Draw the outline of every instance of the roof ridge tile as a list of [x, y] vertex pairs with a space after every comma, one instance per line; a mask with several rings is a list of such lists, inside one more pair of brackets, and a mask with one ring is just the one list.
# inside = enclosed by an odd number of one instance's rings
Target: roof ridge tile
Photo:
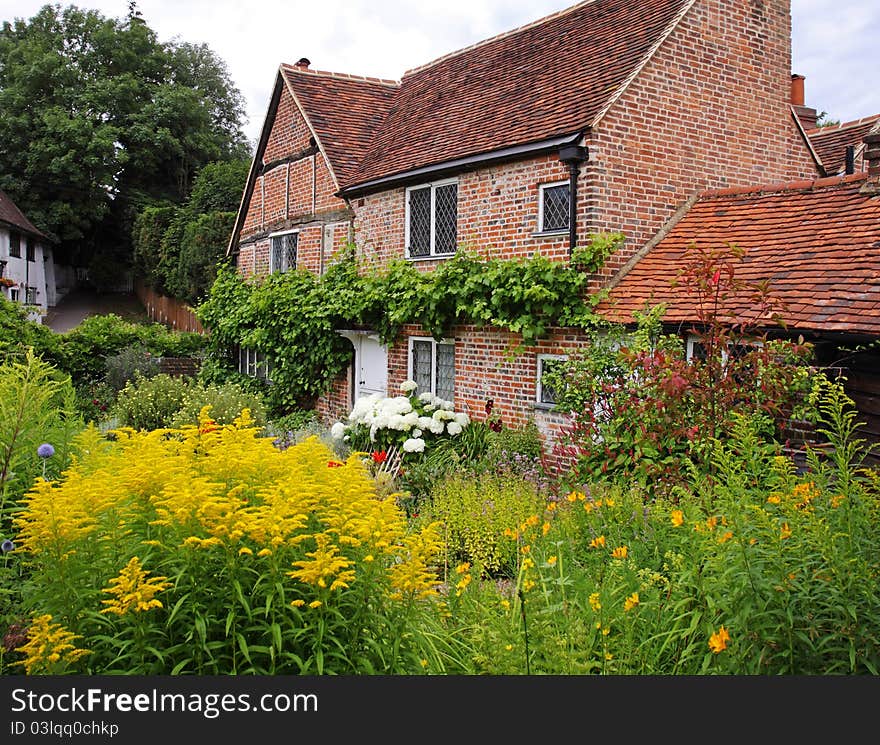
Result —
[[346, 80], [374, 83], [395, 87], [399, 87], [399, 81], [375, 77], [313, 69], [299, 67], [286, 63], [282, 63], [281, 66], [287, 72]]

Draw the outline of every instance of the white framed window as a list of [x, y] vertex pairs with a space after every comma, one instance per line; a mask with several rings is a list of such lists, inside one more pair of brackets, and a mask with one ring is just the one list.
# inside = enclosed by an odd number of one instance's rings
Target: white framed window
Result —
[[454, 341], [444, 340], [438, 342], [431, 338], [410, 337], [409, 342], [408, 367], [408, 378], [418, 384], [418, 393], [429, 392], [445, 400], [454, 401]]
[[[754, 349], [763, 347], [763, 343], [759, 341], [752, 342], [727, 342], [723, 350], [721, 356], [722, 364], [726, 365], [730, 357], [738, 358]], [[695, 359], [705, 360], [707, 356], [707, 351], [704, 343], [701, 337], [694, 335], [688, 335], [686, 345], [686, 358], [689, 363]]]
[[269, 373], [270, 367], [265, 354], [259, 351], [243, 347], [239, 347], [238, 352], [238, 370], [242, 374], [268, 382], [270, 381]]
[[555, 390], [544, 382], [544, 375], [552, 370], [556, 367], [563, 361], [567, 360], [567, 355], [545, 354], [538, 354], [537, 359], [536, 386], [536, 403], [545, 406], [554, 406], [557, 402], [557, 395]]
[[298, 231], [294, 231], [270, 236], [271, 243], [270, 250], [270, 273], [283, 272], [289, 271], [295, 269], [297, 264]]
[[553, 232], [563, 232], [569, 230], [569, 193], [570, 185], [568, 181], [557, 182], [539, 185], [539, 209], [538, 232], [546, 233]]
[[20, 302], [20, 290], [15, 287], [10, 287], [10, 295], [9, 299], [13, 302]]
[[25, 303], [33, 305], [37, 303], [37, 299], [38, 291], [37, 287], [27, 286], [25, 289]]
[[407, 258], [414, 259], [449, 256], [455, 253], [457, 248], [457, 210], [458, 182], [454, 178], [407, 188], [405, 192], [406, 210], [406, 233], [405, 238]]

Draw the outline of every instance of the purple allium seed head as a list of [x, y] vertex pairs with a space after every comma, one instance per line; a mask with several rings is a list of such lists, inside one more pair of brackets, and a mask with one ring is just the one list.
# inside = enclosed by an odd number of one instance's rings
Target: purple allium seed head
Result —
[[55, 454], [55, 449], [51, 444], [47, 443], [43, 443], [37, 448], [37, 452], [38, 456], [45, 459], [50, 457]]

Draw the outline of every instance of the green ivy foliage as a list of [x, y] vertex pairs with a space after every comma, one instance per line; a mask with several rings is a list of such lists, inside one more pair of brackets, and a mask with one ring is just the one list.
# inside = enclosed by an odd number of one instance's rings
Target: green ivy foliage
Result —
[[621, 233], [595, 235], [588, 244], [578, 250], [569, 264], [538, 255], [513, 259], [486, 259], [463, 250], [428, 272], [421, 271], [408, 262], [396, 259], [377, 272], [360, 266], [351, 247], [320, 277], [303, 270], [244, 280], [233, 267], [221, 267], [206, 301], [197, 308], [200, 321], [210, 330], [208, 371], [213, 370], [219, 380], [237, 367], [232, 350], [238, 345], [263, 352], [272, 363], [269, 398], [276, 411], [308, 406], [324, 392], [350, 361], [351, 347], [334, 331], [353, 326], [370, 326], [387, 345], [393, 342], [404, 324], [417, 324], [438, 340], [458, 324], [499, 327], [522, 336], [523, 345], [533, 344], [555, 326], [590, 328], [600, 320], [594, 309], [605, 295], [602, 291], [589, 292], [589, 277], [623, 241]]

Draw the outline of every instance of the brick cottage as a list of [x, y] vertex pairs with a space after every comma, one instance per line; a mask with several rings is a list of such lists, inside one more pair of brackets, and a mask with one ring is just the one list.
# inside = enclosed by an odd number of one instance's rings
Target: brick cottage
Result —
[[[827, 174], [812, 135], [816, 113], [803, 105], [803, 78], [791, 74], [790, 2], [775, 0], [590, 0], [410, 70], [398, 82], [315, 70], [308, 59], [280, 66], [229, 248], [241, 274], [251, 277], [298, 267], [322, 274], [336, 253], [352, 242], [361, 261], [376, 268], [401, 258], [428, 272], [462, 247], [496, 259], [540, 255], [566, 262], [573, 247], [595, 233], [622, 231], [626, 242], [591, 280], [591, 288], [620, 283], [623, 274], [707, 191], [813, 179]], [[549, 438], [564, 422], [539, 382], [546, 361], [571, 352], [586, 340], [579, 329], [555, 328], [535, 345], [515, 352], [521, 338], [504, 330], [462, 324], [449, 329], [445, 339], [434, 340], [418, 326], [407, 326], [387, 349], [369, 329], [339, 329], [352, 342], [352, 364], [317, 408], [328, 421], [346, 416], [357, 396], [374, 391], [394, 392], [409, 377], [479, 419], [489, 398], [508, 426], [533, 420]], [[242, 371], [253, 372], [262, 355], [256, 350], [242, 350]]]

